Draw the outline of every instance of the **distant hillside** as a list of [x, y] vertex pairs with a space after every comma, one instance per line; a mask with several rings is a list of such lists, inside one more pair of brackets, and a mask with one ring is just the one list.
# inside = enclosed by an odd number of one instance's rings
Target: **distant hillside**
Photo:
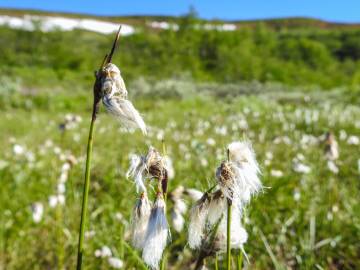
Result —
[[186, 78], [190, 80], [235, 83], [242, 81], [279, 82], [289, 85], [316, 85], [326, 88], [345, 86], [358, 87], [360, 83], [360, 26], [356, 24], [341, 24], [324, 22], [316, 19], [296, 18], [233, 22], [214, 20], [210, 21], [202, 20], [190, 14], [180, 17], [146, 16], [106, 17], [21, 10], [0, 10], [0, 77], [20, 78], [24, 84], [31, 86], [68, 84], [68, 87], [90, 85], [93, 79], [92, 72], [98, 65], [113, 38], [111, 34], [122, 24], [122, 34], [121, 45], [114, 59], [119, 65], [127, 80], [135, 80], [141, 77], [157, 80], [165, 78]]
[[[248, 27], [253, 28], [260, 24], [263, 24], [270, 28], [277, 30], [282, 29], [294, 29], [298, 28], [311, 27], [323, 29], [360, 29], [360, 23], [353, 24], [347, 23], [343, 23], [329, 22], [314, 18], [298, 17], [291, 17], [289, 18], [279, 18], [259, 20], [233, 21], [216, 20], [218, 19], [210, 20], [198, 19], [199, 23], [222, 24], [233, 24], [237, 27]], [[118, 23], [123, 23], [131, 25], [135, 27], [140, 27], [149, 26], [148, 23], [152, 21], [174, 23], [179, 23], [182, 17], [149, 15], [145, 16], [144, 15], [136, 16], [138, 15], [126, 16], [99, 16], [84, 14], [67, 13], [57, 12], [49, 12], [34, 10], [6, 9], [0, 9], [0, 15], [4, 15], [20, 17], [27, 15], [49, 16], [56, 17], [83, 19], [87, 18]]]

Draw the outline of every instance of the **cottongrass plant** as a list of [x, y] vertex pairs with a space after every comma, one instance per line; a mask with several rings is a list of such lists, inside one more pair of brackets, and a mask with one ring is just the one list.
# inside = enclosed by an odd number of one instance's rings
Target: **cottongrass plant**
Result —
[[93, 141], [94, 125], [101, 101], [102, 101], [106, 109], [127, 127], [137, 127], [141, 129], [144, 134], [146, 134], [146, 126], [140, 115], [134, 107], [131, 102], [127, 100], [127, 91], [119, 70], [115, 65], [111, 63], [114, 52], [120, 35], [121, 25], [115, 39], [110, 53], [106, 55], [100, 68], [95, 74], [95, 81], [93, 89], [94, 98], [92, 115], [91, 120], [87, 148], [85, 171], [85, 180], [83, 192], [80, 227], [79, 232], [77, 263], [77, 270], [82, 269], [82, 259], [84, 251], [84, 241], [88, 196], [90, 184], [90, 167], [92, 151]]
[[[136, 189], [140, 196], [135, 205], [132, 217], [132, 245], [137, 249], [142, 251], [142, 257], [145, 263], [152, 269], [158, 269], [165, 248], [170, 236], [168, 223], [166, 217], [166, 201], [165, 201], [167, 190], [168, 172], [165, 164], [165, 160], [155, 148], [150, 147], [147, 154], [143, 156], [132, 156], [130, 167], [126, 175], [133, 178], [136, 186]], [[150, 182], [155, 182], [156, 190], [156, 197], [153, 205], [149, 202], [146, 185], [147, 180]]]
[[188, 232], [188, 240], [190, 248], [200, 250], [199, 258], [194, 269], [200, 269], [205, 263], [206, 256], [207, 257], [226, 252], [227, 269], [231, 269], [231, 248], [243, 251], [239, 253], [238, 262], [240, 261], [244, 252], [243, 246], [246, 242], [248, 237], [246, 230], [242, 226], [241, 219], [244, 208], [250, 201], [251, 197], [258, 193], [263, 188], [259, 178], [260, 170], [250, 143], [247, 141], [239, 141], [228, 144], [227, 151], [227, 160], [223, 161], [217, 169], [216, 174], [217, 184], [203, 194], [203, 196], [196, 202], [191, 211]]
[[173, 205], [172, 209], [171, 210], [171, 217], [172, 225], [175, 231], [179, 233], [183, 230], [185, 224], [185, 220], [183, 216], [187, 211], [187, 206], [184, 201], [183, 198], [184, 193], [185, 189], [184, 187], [180, 185], [175, 189], [171, 192], [169, 194], [168, 198], [172, 201]]

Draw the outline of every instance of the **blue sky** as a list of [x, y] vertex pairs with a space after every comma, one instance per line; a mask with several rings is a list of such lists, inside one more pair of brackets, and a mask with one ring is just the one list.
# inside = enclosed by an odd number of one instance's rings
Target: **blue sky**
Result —
[[186, 13], [191, 5], [197, 10], [200, 17], [210, 19], [215, 18], [229, 20], [237, 20], [267, 18], [297, 16], [313, 17], [338, 22], [360, 22], [360, 0], [245, 0], [191, 0], [134, 0], [130, 1], [112, 0], [97, 1], [93, 0], [0, 0], [0, 7], [15, 8], [40, 9], [42, 10], [92, 14], [101, 15], [180, 15]]

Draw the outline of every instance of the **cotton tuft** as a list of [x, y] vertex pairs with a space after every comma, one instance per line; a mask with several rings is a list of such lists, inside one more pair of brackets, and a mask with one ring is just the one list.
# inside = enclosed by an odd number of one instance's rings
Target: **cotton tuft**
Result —
[[151, 210], [151, 205], [146, 194], [147, 193], [143, 193], [137, 201], [135, 206], [133, 210], [131, 225], [131, 233], [132, 243], [135, 248], [140, 250], [144, 247], [143, 246], [145, 239], [147, 229]]
[[101, 81], [101, 85], [102, 101], [107, 111], [114, 116], [127, 128], [139, 128], [145, 136], [147, 133], [146, 126], [141, 116], [130, 101], [127, 98], [127, 90], [119, 69], [115, 64], [109, 63], [103, 68], [102, 72]]
[[166, 209], [166, 205], [164, 200], [162, 194], [158, 194], [155, 202], [151, 211], [147, 230], [145, 240], [143, 246], [142, 258], [147, 265], [153, 269], [158, 269], [159, 263], [162, 257], [162, 255], [167, 243], [169, 235], [169, 229], [168, 224], [165, 213]]

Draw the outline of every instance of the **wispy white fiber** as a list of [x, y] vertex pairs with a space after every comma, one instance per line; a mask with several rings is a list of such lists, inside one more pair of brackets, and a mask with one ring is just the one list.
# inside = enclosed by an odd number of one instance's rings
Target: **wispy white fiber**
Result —
[[169, 229], [168, 224], [165, 213], [166, 205], [162, 195], [158, 194], [155, 202], [152, 208], [147, 230], [144, 244], [143, 245], [143, 250], [142, 257], [145, 263], [153, 269], [158, 269], [159, 263], [162, 257], [162, 255], [167, 243], [169, 235]]

